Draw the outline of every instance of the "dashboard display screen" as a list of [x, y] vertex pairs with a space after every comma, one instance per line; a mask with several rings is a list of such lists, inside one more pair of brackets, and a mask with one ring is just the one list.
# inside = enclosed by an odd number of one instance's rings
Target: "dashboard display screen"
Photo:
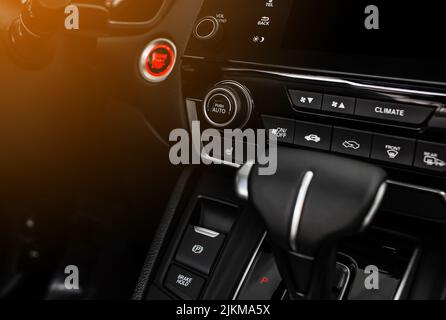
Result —
[[444, 49], [444, 36], [446, 29], [444, 2], [436, 0], [409, 1], [392, 0], [246, 0], [246, 5], [240, 5], [240, 0], [229, 0], [221, 1], [210, 0], [205, 1], [199, 16], [215, 16], [220, 22], [224, 35], [216, 50], [210, 50], [211, 46], [207, 46], [192, 37], [186, 53], [192, 56], [201, 56], [223, 61], [228, 60], [289, 67], [304, 70], [311, 70], [347, 74], [365, 75], [412, 80], [421, 80], [432, 83], [446, 83], [446, 57]]
[[[298, 0], [293, 3], [285, 32], [282, 46], [287, 49], [332, 54], [364, 55], [388, 58], [445, 60], [442, 36], [446, 30], [446, 26], [442, 1], [369, 1], [358, 0], [330, 1]], [[368, 6], [373, 2], [373, 7]]]

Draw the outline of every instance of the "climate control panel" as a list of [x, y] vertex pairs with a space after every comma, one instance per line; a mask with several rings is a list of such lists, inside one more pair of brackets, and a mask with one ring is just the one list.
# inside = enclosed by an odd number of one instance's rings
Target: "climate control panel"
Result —
[[[276, 136], [279, 143], [298, 148], [306, 148], [335, 153], [377, 163], [404, 176], [408, 174], [425, 175], [442, 179], [446, 173], [446, 94], [441, 89], [411, 84], [397, 83], [384, 79], [337, 78], [324, 75], [298, 73], [291, 70], [282, 71], [266, 66], [252, 66], [235, 62], [225, 64], [186, 57], [184, 61], [189, 67], [182, 70], [186, 84], [195, 84], [185, 86], [185, 98], [197, 101], [197, 116], [211, 127], [218, 129], [237, 128], [268, 129]], [[195, 79], [207, 79], [198, 83]]]

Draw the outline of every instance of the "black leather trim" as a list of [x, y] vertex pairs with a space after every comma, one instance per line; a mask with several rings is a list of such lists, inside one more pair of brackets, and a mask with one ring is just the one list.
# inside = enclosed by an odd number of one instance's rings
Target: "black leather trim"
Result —
[[189, 180], [193, 172], [193, 167], [187, 167], [180, 175], [162, 217], [149, 250], [137, 284], [131, 300], [143, 300], [156, 262], [159, 256], [173, 219], [184, 194]]

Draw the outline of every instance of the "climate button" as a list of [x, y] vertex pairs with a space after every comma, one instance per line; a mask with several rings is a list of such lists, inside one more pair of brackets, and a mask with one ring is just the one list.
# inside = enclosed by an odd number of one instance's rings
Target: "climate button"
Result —
[[390, 103], [378, 101], [358, 99], [356, 107], [355, 115], [375, 119], [379, 119], [392, 121], [415, 125], [419, 125], [426, 121], [433, 112], [433, 108], [429, 107], [424, 107], [402, 104]]

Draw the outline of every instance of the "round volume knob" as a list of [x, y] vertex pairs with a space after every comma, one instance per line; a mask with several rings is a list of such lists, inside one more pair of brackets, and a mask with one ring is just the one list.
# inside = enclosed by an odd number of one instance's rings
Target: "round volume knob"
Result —
[[198, 40], [207, 41], [215, 41], [220, 38], [222, 34], [222, 30], [221, 26], [219, 22], [215, 17], [211, 16], [207, 16], [200, 19], [196, 24], [194, 30], [194, 35]]
[[235, 128], [241, 128], [246, 124], [250, 117], [252, 111], [253, 105], [252, 99], [248, 89], [244, 86], [237, 82], [227, 80], [218, 83], [209, 91], [205, 98], [203, 106], [205, 117], [210, 124], [215, 127], [220, 128], [230, 127]]

